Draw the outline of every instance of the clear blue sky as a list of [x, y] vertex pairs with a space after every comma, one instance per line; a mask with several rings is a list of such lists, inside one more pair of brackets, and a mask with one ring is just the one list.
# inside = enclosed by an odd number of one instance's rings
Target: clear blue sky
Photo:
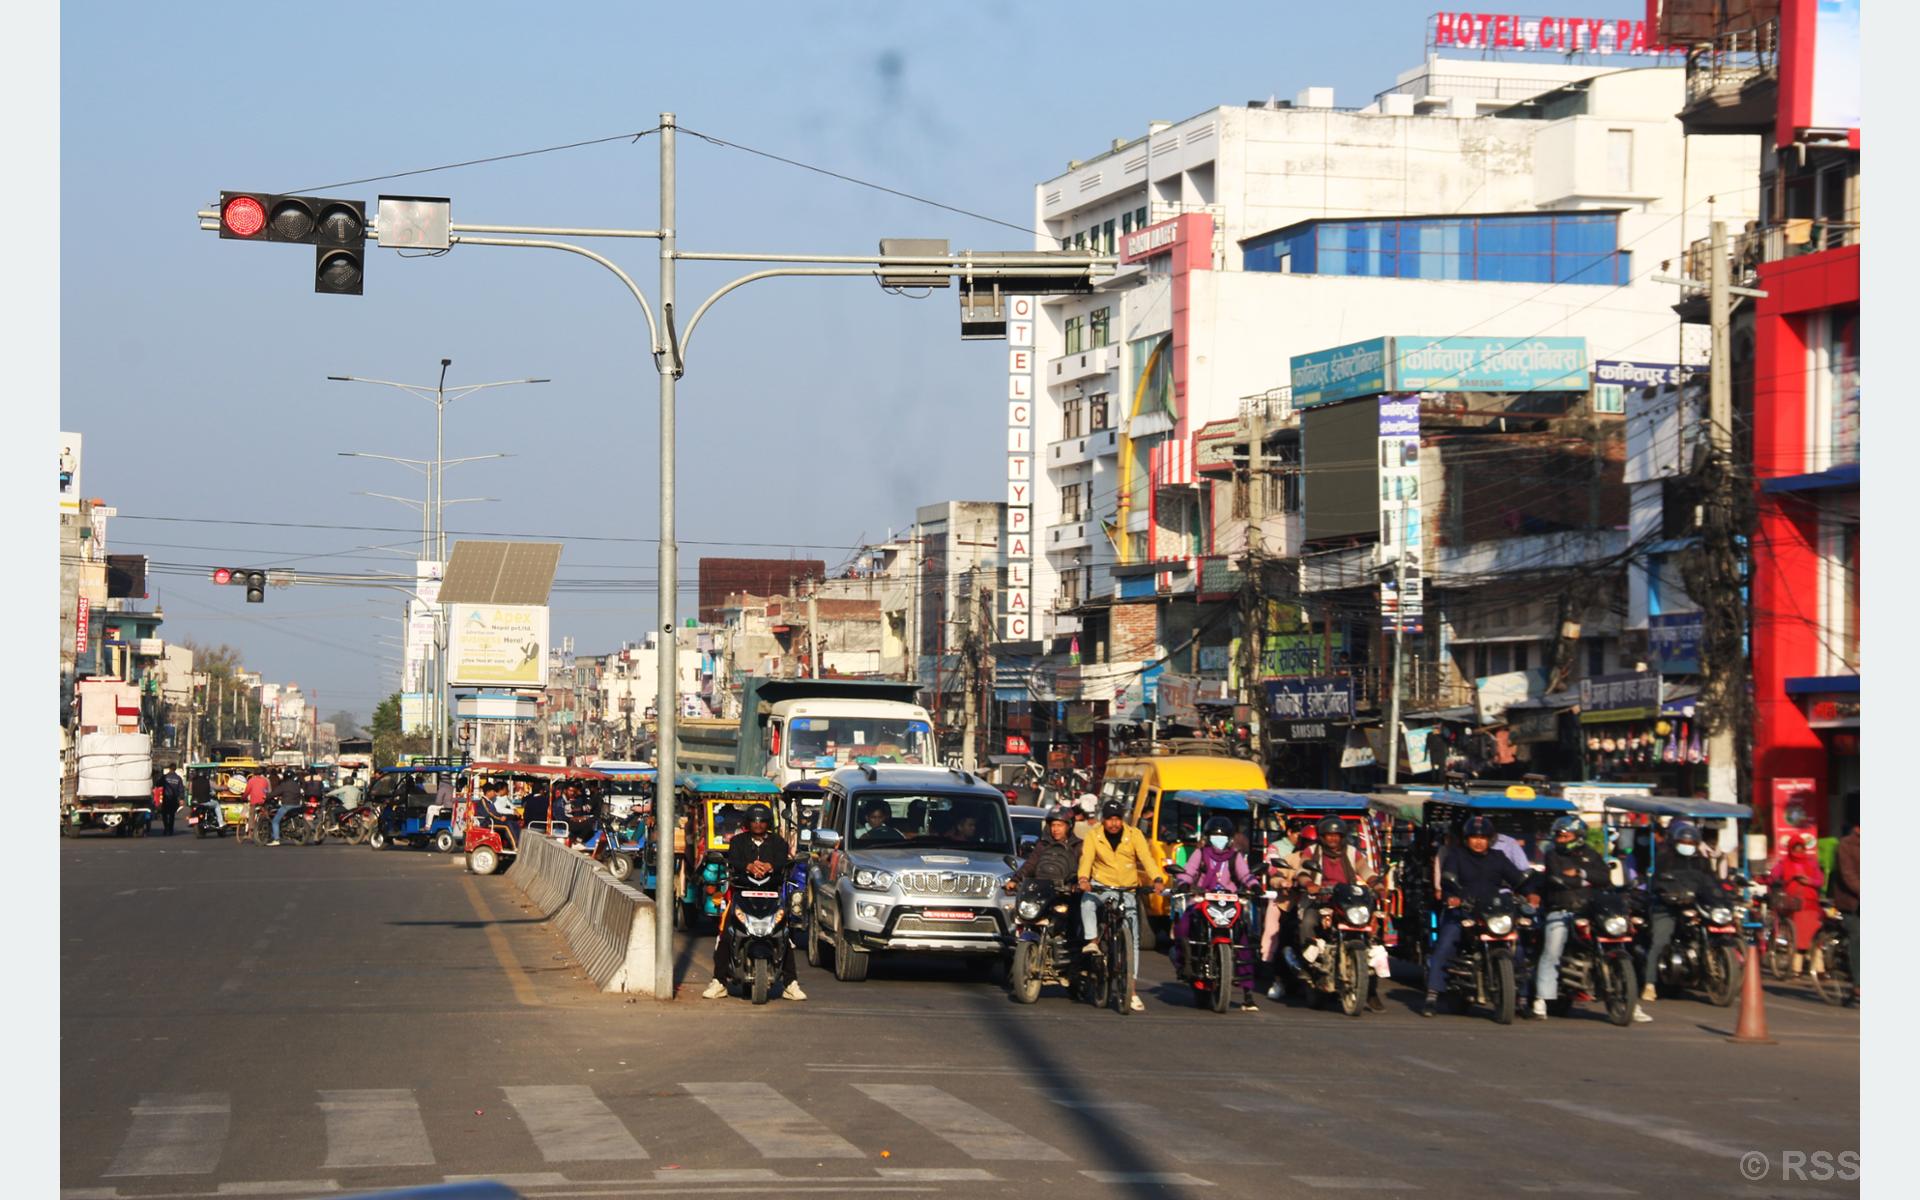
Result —
[[[708, 6], [416, 4], [353, 7], [349, 32], [327, 34], [315, 8], [247, 24], [246, 10], [117, 1], [61, 8], [62, 426], [85, 434], [84, 489], [131, 514], [194, 521], [117, 520], [112, 545], [162, 562], [402, 571], [417, 545], [415, 512], [355, 490], [419, 494], [420, 479], [393, 465], [334, 457], [344, 449], [430, 457], [432, 407], [390, 389], [324, 382], [331, 373], [430, 383], [451, 357], [450, 384], [549, 375], [549, 386], [482, 392], [449, 409], [448, 456], [510, 451], [518, 457], [449, 471], [446, 495], [500, 498], [449, 509], [449, 529], [648, 539], [657, 528], [656, 383], [636, 306], [605, 271], [568, 255], [471, 247], [428, 260], [373, 249], [363, 298], [313, 295], [309, 249], [224, 243], [194, 223], [221, 188], [285, 191], [647, 129], [671, 109], [685, 126], [1012, 221], [1031, 219], [1032, 184], [1157, 120], [1329, 84], [1340, 104], [1363, 104], [1419, 59], [1431, 0], [1338, 5], [713, 4]], [[682, 567], [690, 583], [701, 553], [845, 558], [849, 547], [907, 525], [917, 504], [999, 494], [1002, 345], [958, 341], [952, 292], [913, 302], [861, 281], [774, 281], [728, 297], [701, 327], [679, 395]], [[957, 248], [1026, 247], [1019, 233], [682, 137], [679, 182], [682, 248], [869, 252], [880, 235], [947, 236]], [[158, 578], [168, 636], [235, 644], [253, 667], [364, 716], [394, 678], [399, 597], [384, 592], [273, 590], [263, 606], [197, 579]], [[338, 189], [369, 201], [381, 192], [452, 196], [456, 220], [650, 228], [656, 219], [657, 146], [648, 138]], [[561, 576], [645, 581], [625, 594], [555, 596], [553, 629], [586, 653], [610, 649], [653, 623], [654, 543], [569, 541]], [[651, 242], [611, 249], [652, 294]], [[247, 520], [382, 527], [399, 532], [244, 527]], [[690, 267], [680, 277], [685, 305], [721, 276]], [[1591, 15], [1642, 16], [1637, 0], [1590, 0]]]

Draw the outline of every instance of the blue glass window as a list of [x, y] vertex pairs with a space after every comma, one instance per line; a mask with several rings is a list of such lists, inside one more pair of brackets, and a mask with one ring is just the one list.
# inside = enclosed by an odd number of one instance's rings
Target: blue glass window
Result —
[[1354, 276], [1616, 286], [1630, 281], [1630, 254], [1617, 248], [1616, 214], [1571, 212], [1477, 217], [1317, 222], [1249, 241], [1243, 261], [1246, 270]]

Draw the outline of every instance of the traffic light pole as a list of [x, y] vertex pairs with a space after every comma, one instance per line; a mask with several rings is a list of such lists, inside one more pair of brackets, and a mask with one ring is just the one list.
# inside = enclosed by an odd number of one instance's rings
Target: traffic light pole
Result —
[[[693, 252], [678, 251], [676, 197], [677, 117], [665, 112], [660, 116], [660, 229], [639, 230], [445, 223], [446, 245], [484, 245], [557, 250], [589, 258], [618, 277], [642, 308], [660, 381], [660, 535], [657, 607], [661, 631], [656, 737], [656, 864], [655, 999], [673, 999], [672, 856], [676, 772], [677, 678], [677, 547], [675, 527], [675, 386], [685, 367], [684, 352], [701, 318], [722, 297], [751, 282], [780, 276], [872, 278], [885, 284], [889, 269], [921, 268], [912, 275], [962, 279], [966, 283], [1027, 280], [1051, 285], [1067, 277], [1083, 282], [1113, 274], [1113, 258], [1079, 253], [1023, 252], [850, 256]], [[659, 317], [631, 276], [611, 260], [561, 237], [653, 238], [659, 242]], [[695, 309], [683, 332], [676, 329], [676, 267], [680, 260], [787, 264], [751, 272], [718, 287]], [[200, 211], [202, 229], [221, 232], [221, 212]]]

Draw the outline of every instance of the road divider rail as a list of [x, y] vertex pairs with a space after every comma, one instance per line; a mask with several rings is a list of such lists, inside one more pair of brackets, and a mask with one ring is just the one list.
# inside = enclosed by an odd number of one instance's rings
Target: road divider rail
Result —
[[517, 859], [506, 876], [540, 909], [564, 937], [574, 957], [601, 991], [651, 995], [654, 991], [655, 904], [646, 894], [618, 881], [583, 852], [563, 846], [548, 837], [530, 833], [522, 839]]

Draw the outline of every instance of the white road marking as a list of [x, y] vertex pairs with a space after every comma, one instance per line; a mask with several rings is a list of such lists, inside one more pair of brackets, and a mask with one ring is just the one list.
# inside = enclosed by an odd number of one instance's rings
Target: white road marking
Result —
[[1536, 1194], [1542, 1193], [1580, 1195], [1623, 1196], [1639, 1194], [1631, 1190], [1603, 1183], [1556, 1182], [1524, 1183], [1514, 1185], [1521, 1191]]
[[725, 1183], [777, 1181], [782, 1177], [771, 1169], [760, 1168], [756, 1169], [684, 1169], [662, 1170], [655, 1172], [655, 1182], [702, 1182]]
[[1440, 1073], [1451, 1074], [1458, 1074], [1457, 1070], [1425, 1059], [1407, 1055], [1401, 1055], [1397, 1057], [1402, 1061]]
[[597, 1096], [591, 1088], [583, 1085], [507, 1086], [502, 1089], [548, 1162], [638, 1160], [649, 1157], [616, 1115]]
[[1417, 1186], [1394, 1179], [1375, 1177], [1338, 1177], [1293, 1175], [1292, 1179], [1304, 1186], [1321, 1190], [1364, 1190], [1371, 1191], [1400, 1190], [1419, 1190]]
[[511, 1188], [566, 1186], [572, 1183], [564, 1174], [556, 1172], [529, 1172], [531, 1173], [445, 1175], [444, 1180], [448, 1184], [483, 1182], [492, 1182]]
[[755, 1082], [698, 1082], [679, 1085], [710, 1110], [766, 1158], [864, 1158], [864, 1154], [767, 1084]]
[[1129, 1144], [1141, 1146], [1165, 1146], [1171, 1155], [1184, 1161], [1207, 1162], [1219, 1164], [1266, 1165], [1275, 1160], [1249, 1152], [1218, 1136], [1209, 1127], [1162, 1113], [1149, 1105], [1128, 1101], [1082, 1100], [1066, 1098], [1055, 1092], [1049, 1098], [1064, 1107], [1089, 1110], [1102, 1122], [1115, 1127]]
[[330, 1192], [340, 1190], [337, 1181], [329, 1179], [319, 1180], [287, 1180], [248, 1182], [225, 1182], [217, 1185], [217, 1195], [283, 1195], [306, 1196], [318, 1192]]
[[998, 1177], [990, 1171], [974, 1168], [931, 1168], [877, 1167], [876, 1172], [882, 1179], [915, 1182], [998, 1182]]
[[1654, 1119], [1613, 1112], [1569, 1101], [1554, 1099], [1541, 1102], [1556, 1108], [1603, 1122], [1629, 1128], [1647, 1137], [1665, 1141], [1696, 1151], [1721, 1157], [1740, 1158], [1746, 1151], [1741, 1148], [1731, 1147], [1694, 1133], [1665, 1119]]
[[231, 1111], [228, 1093], [146, 1094], [132, 1110], [133, 1121], [125, 1140], [104, 1177], [198, 1174], [211, 1173], [217, 1166], [229, 1134]]
[[1068, 1157], [1056, 1148], [1034, 1138], [1014, 1126], [934, 1086], [904, 1084], [854, 1084], [858, 1091], [894, 1110], [974, 1159], [996, 1161], [1063, 1161]]
[[1209, 1187], [1214, 1186], [1211, 1182], [1183, 1173], [1145, 1172], [1117, 1172], [1082, 1170], [1081, 1175], [1101, 1184], [1146, 1184], [1170, 1186]]
[[105, 1188], [75, 1188], [61, 1189], [61, 1200], [118, 1200], [119, 1192], [117, 1188], [109, 1187]]
[[320, 1091], [328, 1154], [323, 1164], [326, 1168], [413, 1166], [430, 1165], [435, 1161], [416, 1099], [409, 1089], [345, 1089]]

